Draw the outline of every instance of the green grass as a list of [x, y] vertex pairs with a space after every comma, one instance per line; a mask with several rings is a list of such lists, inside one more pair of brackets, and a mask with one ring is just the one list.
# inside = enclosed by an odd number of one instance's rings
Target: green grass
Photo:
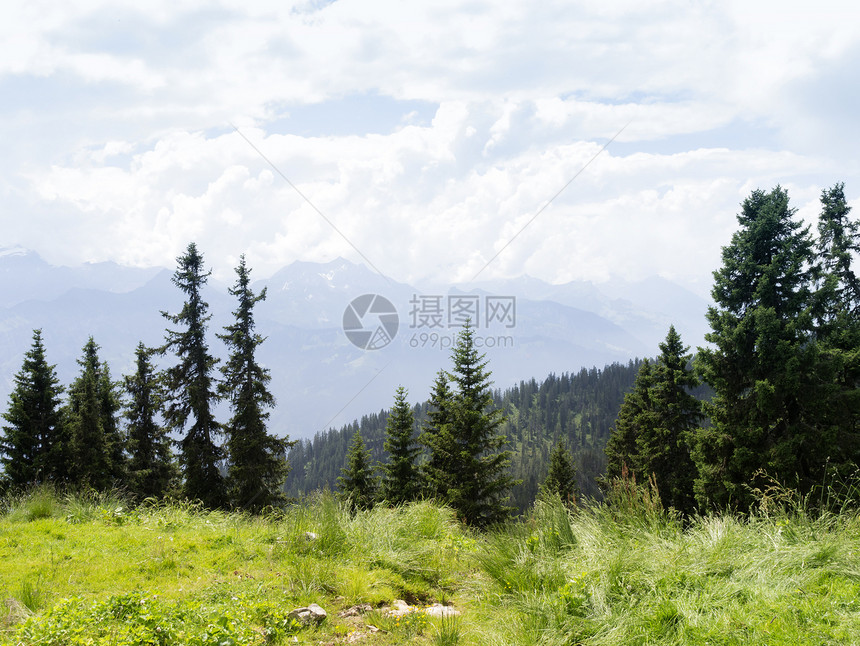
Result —
[[[860, 644], [860, 519], [855, 512], [815, 516], [801, 511], [760, 513], [752, 517], [710, 516], [683, 523], [652, 504], [610, 508], [601, 505], [571, 513], [556, 501], [539, 502], [528, 518], [488, 534], [475, 534], [457, 524], [451, 511], [426, 502], [350, 515], [333, 497], [324, 495], [267, 518], [207, 511], [187, 503], [128, 505], [117, 495], [64, 496], [43, 488], [3, 502], [0, 523], [0, 611], [0, 642], [34, 644], [338, 644], [342, 643], [470, 645], [675, 644]], [[290, 609], [316, 602], [330, 613], [320, 627], [302, 627], [288, 617]], [[463, 614], [443, 619], [426, 616], [420, 608], [435, 602], [451, 603]], [[386, 616], [382, 606], [403, 598], [419, 610], [399, 619]], [[363, 602], [375, 608], [363, 616], [339, 619], [337, 612]]]

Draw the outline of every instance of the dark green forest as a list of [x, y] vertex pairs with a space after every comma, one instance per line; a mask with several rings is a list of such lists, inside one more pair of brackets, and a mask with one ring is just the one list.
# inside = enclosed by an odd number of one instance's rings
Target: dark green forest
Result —
[[[641, 364], [641, 360], [632, 360], [626, 364], [615, 363], [601, 368], [582, 369], [578, 372], [550, 376], [539, 382], [534, 379], [523, 381], [513, 388], [493, 391], [494, 406], [502, 410], [506, 418], [501, 428], [512, 452], [511, 475], [522, 483], [512, 488], [512, 503], [522, 512], [533, 502], [547, 471], [550, 453], [557, 442], [563, 439], [575, 457], [579, 489], [583, 495], [598, 498], [601, 494], [595, 479], [605, 471], [606, 460], [604, 449], [625, 394], [630, 391]], [[384, 463], [386, 456], [383, 447], [389, 411], [380, 410], [343, 427], [316, 434], [315, 438], [298, 442], [289, 453], [291, 469], [285, 484], [288, 496], [298, 497], [310, 491], [327, 487], [334, 490], [355, 432], [359, 430], [374, 460]], [[417, 430], [426, 422], [430, 404], [426, 401], [412, 407]]]

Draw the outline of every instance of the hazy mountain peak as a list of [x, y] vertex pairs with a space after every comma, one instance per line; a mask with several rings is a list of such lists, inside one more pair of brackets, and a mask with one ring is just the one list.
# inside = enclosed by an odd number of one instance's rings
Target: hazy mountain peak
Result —
[[0, 248], [0, 258], [9, 257], [15, 257], [30, 256], [39, 257], [36, 253], [23, 247], [17, 246], [12, 247]]
[[[398, 383], [423, 398], [439, 368], [445, 366], [458, 328], [450, 323], [450, 297], [464, 291], [477, 295], [479, 329], [499, 387], [525, 379], [654, 354], [672, 322], [688, 344], [695, 346], [703, 340], [704, 308], [689, 293], [663, 278], [646, 279], [640, 284], [595, 285], [581, 280], [557, 286], [531, 276], [461, 285], [441, 285], [429, 291], [388, 280], [367, 267], [339, 257], [324, 263], [297, 261], [282, 268], [270, 278], [255, 281], [255, 290], [268, 287], [268, 299], [256, 310], [258, 327], [267, 340], [261, 349], [261, 359], [273, 369], [273, 389], [280, 404], [272, 418], [273, 430], [305, 438], [329, 423], [341, 423], [387, 404]], [[51, 266], [24, 248], [0, 254], [0, 304], [10, 308], [0, 312], [0, 364], [9, 378], [0, 384], [0, 399], [8, 393], [33, 329], [43, 327], [51, 361], [57, 363], [65, 384], [75, 376], [80, 347], [93, 334], [117, 375], [133, 368], [133, 350], [140, 339], [149, 344], [161, 342], [166, 324], [160, 311], [177, 312], [182, 305], [183, 295], [171, 282], [171, 269], [134, 269], [107, 262], [71, 268]], [[367, 353], [350, 343], [341, 329], [344, 313], [355, 298], [371, 292], [386, 297], [398, 312], [400, 328], [389, 346]], [[209, 284], [205, 295], [213, 313], [212, 334], [229, 322], [234, 305], [225, 285]], [[509, 321], [490, 320], [488, 296], [515, 296], [515, 316]], [[619, 296], [634, 296], [643, 304], [620, 300]], [[213, 351], [223, 353], [224, 347], [213, 341]], [[373, 315], [361, 324], [376, 325]]]

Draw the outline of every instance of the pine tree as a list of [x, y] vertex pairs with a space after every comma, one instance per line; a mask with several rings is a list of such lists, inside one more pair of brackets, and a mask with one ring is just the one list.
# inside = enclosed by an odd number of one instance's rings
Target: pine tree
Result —
[[389, 462], [381, 467], [383, 473], [381, 491], [382, 498], [392, 505], [402, 504], [416, 500], [420, 497], [422, 486], [420, 473], [416, 460], [420, 451], [414, 437], [414, 416], [411, 408], [406, 400], [407, 392], [401, 385], [396, 392], [394, 405], [387, 419], [384, 448], [389, 454]]
[[695, 433], [702, 420], [701, 404], [691, 393], [699, 384], [691, 366], [692, 355], [688, 354], [674, 326], [670, 326], [666, 339], [659, 345], [661, 352], [654, 366], [654, 381], [650, 395], [654, 424], [644, 424], [637, 437], [638, 465], [643, 478], [654, 476], [663, 504], [686, 514], [694, 513], [696, 507], [693, 489], [697, 472], [691, 456], [691, 448]]
[[558, 440], [549, 458], [549, 467], [547, 476], [540, 488], [541, 495], [558, 495], [562, 501], [571, 506], [575, 505], [579, 493], [576, 478], [576, 470], [573, 461], [573, 457], [562, 440]]
[[179, 442], [181, 468], [184, 479], [184, 492], [187, 498], [200, 501], [210, 508], [223, 507], [226, 503], [226, 489], [218, 466], [224, 454], [214, 440], [222, 431], [214, 416], [212, 408], [218, 400], [212, 374], [218, 361], [209, 353], [206, 337], [207, 324], [212, 316], [207, 314], [208, 305], [202, 298], [202, 290], [212, 272], [204, 272], [203, 258], [192, 241], [188, 246], [185, 254], [177, 258], [178, 267], [171, 281], [187, 296], [180, 314], [161, 313], [171, 324], [183, 326], [182, 330], [166, 330], [166, 341], [160, 352], [172, 351], [179, 362], [165, 371], [165, 378], [167, 395], [165, 417], [170, 427], [177, 432], [185, 434]]
[[437, 373], [430, 399], [426, 420], [419, 438], [420, 443], [428, 449], [428, 459], [421, 467], [423, 485], [426, 495], [442, 500], [446, 498], [449, 475], [454, 469], [455, 456], [448, 451], [456, 445], [451, 436], [451, 406], [453, 397], [449, 384], [449, 377], [444, 370]]
[[78, 361], [82, 372], [69, 388], [69, 399], [65, 409], [65, 420], [71, 443], [70, 481], [77, 485], [102, 491], [120, 483], [125, 475], [124, 442], [118, 426], [117, 416], [120, 406], [115, 384], [111, 380], [107, 364], [101, 363], [98, 354], [99, 347], [91, 336], [84, 347], [82, 357]]
[[828, 464], [829, 475], [844, 478], [852, 474], [860, 460], [860, 329], [860, 282], [853, 269], [853, 259], [860, 251], [860, 223], [849, 218], [851, 209], [846, 202], [843, 184], [838, 184], [822, 192], [817, 245], [817, 289], [815, 293], [816, 335], [818, 342], [816, 369], [817, 382], [806, 398], [807, 419], [821, 430], [814, 461]]
[[349, 503], [353, 511], [357, 509], [365, 510], [373, 507], [376, 500], [378, 485], [372, 464], [370, 452], [365, 446], [360, 430], [356, 429], [347, 455], [346, 464], [338, 480], [339, 496], [342, 500]]
[[150, 359], [152, 353], [141, 341], [136, 348], [136, 373], [124, 378], [124, 388], [129, 397], [124, 416], [127, 421], [128, 475], [128, 486], [132, 494], [141, 499], [149, 497], [160, 499], [167, 493], [177, 474], [173, 462], [167, 430], [155, 421], [162, 409], [163, 393], [162, 387]]
[[860, 222], [850, 220], [851, 207], [847, 203], [844, 193], [844, 184], [837, 184], [822, 192], [820, 199], [822, 207], [818, 224], [818, 237], [816, 246], [820, 268], [822, 273], [819, 299], [823, 301], [820, 315], [822, 323], [835, 320], [841, 313], [857, 314], [860, 309], [860, 282], [852, 267], [854, 257], [860, 253]]
[[610, 435], [605, 450], [607, 461], [607, 469], [603, 484], [605, 489], [609, 481], [622, 477], [625, 472], [641, 473], [641, 465], [637, 440], [644, 427], [653, 425], [656, 421], [651, 402], [651, 393], [655, 383], [656, 369], [649, 359], [644, 359], [641, 365], [632, 390], [625, 395], [614, 426], [610, 430]]
[[513, 509], [508, 503], [511, 488], [516, 482], [508, 473], [511, 452], [502, 449], [506, 443], [506, 437], [499, 432], [504, 418], [501, 410], [495, 408], [491, 390], [490, 372], [486, 368], [485, 355], [479, 354], [475, 346], [474, 330], [468, 322], [458, 336], [452, 357], [454, 365], [450, 378], [456, 387], [449, 408], [449, 422], [438, 439], [449, 468], [445, 499], [467, 524], [482, 528], [508, 520]]
[[127, 451], [127, 439], [120, 423], [122, 405], [121, 396], [121, 383], [113, 381], [108, 364], [105, 360], [100, 366], [99, 381], [99, 391], [102, 421], [110, 464], [110, 475], [114, 485], [119, 485], [126, 481], [128, 474]]
[[2, 427], [3, 434], [0, 440], [0, 461], [3, 465], [6, 479], [14, 487], [25, 487], [36, 483], [65, 481], [68, 471], [68, 440], [62, 422], [59, 399], [64, 390], [57, 378], [54, 366], [47, 363], [40, 329], [33, 331], [33, 341], [30, 349], [25, 355], [21, 370], [15, 376], [15, 387], [11, 394], [8, 409], [2, 418], [8, 423]]
[[225, 333], [217, 335], [230, 348], [230, 357], [222, 368], [223, 380], [219, 385], [219, 394], [230, 401], [232, 417], [226, 427], [229, 462], [227, 483], [230, 500], [235, 507], [255, 512], [267, 507], [283, 504], [285, 497], [281, 489], [289, 469], [286, 459], [286, 450], [295, 443], [286, 438], [278, 438], [268, 434], [266, 425], [275, 400], [266, 386], [271, 379], [270, 371], [259, 364], [256, 357], [256, 349], [265, 339], [255, 332], [253, 307], [267, 297], [265, 287], [258, 296], [250, 288], [250, 273], [243, 254], [236, 269], [237, 281], [229, 293], [237, 298], [239, 307], [233, 312], [235, 323], [225, 327]]
[[751, 503], [750, 484], [760, 470], [801, 491], [808, 491], [823, 471], [814, 451], [818, 439], [804, 412], [808, 394], [814, 391], [811, 375], [817, 349], [814, 340], [812, 318], [811, 269], [815, 257], [807, 228], [794, 220], [786, 191], [777, 186], [772, 192], [754, 191], [743, 203], [738, 219], [740, 228], [723, 250], [723, 267], [716, 272], [712, 294], [715, 304], [706, 314], [712, 330], [705, 338], [714, 346], [700, 349], [696, 367], [716, 393], [705, 409], [712, 425], [699, 431], [693, 456], [699, 472], [695, 492], [701, 505], [747, 509]]

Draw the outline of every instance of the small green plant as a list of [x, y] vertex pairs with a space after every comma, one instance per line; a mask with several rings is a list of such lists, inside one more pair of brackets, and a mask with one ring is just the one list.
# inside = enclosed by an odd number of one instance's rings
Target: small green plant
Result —
[[584, 573], [577, 577], [573, 577], [557, 590], [557, 598], [566, 613], [573, 616], [582, 617], [586, 616], [589, 609], [589, 603], [590, 597], [587, 584], [587, 575]]
[[436, 631], [433, 640], [434, 646], [457, 646], [461, 641], [462, 630], [459, 617], [452, 615], [441, 617], [436, 626]]
[[429, 620], [427, 616], [423, 611], [415, 610], [398, 618], [397, 625], [397, 632], [405, 639], [410, 639], [416, 636], [423, 635], [429, 626]]
[[32, 612], [38, 612], [44, 607], [47, 597], [40, 580], [33, 582], [29, 579], [24, 579], [19, 586], [18, 599], [26, 608]]
[[398, 643], [424, 634], [430, 626], [430, 619], [422, 610], [414, 610], [401, 614], [391, 614], [383, 610], [374, 610], [366, 616], [367, 623], [396, 636]]

